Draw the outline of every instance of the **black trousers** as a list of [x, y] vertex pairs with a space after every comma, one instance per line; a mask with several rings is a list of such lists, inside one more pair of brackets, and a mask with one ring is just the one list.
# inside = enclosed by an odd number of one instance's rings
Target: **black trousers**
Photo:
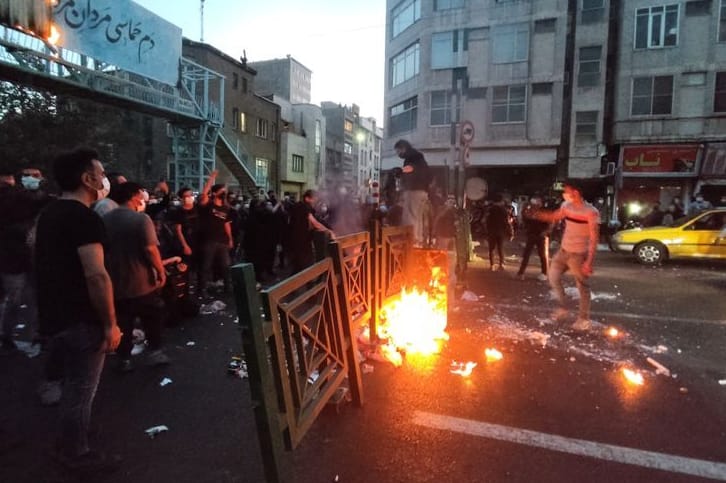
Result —
[[527, 239], [522, 257], [522, 261], [517, 275], [523, 275], [529, 262], [529, 261], [533, 248], [536, 247], [539, 258], [540, 259], [541, 273], [547, 275], [548, 268], [547, 263], [547, 237], [538, 236], [534, 237], [527, 237]]
[[496, 249], [499, 259], [499, 264], [502, 265], [504, 264], [503, 246], [504, 239], [504, 235], [488, 235], [488, 248], [490, 265], [493, 266], [494, 264], [494, 252]]
[[136, 317], [140, 319], [151, 350], [156, 350], [161, 347], [163, 322], [165, 305], [157, 290], [153, 292], [139, 297], [116, 301], [116, 310], [119, 327], [123, 334], [117, 353], [122, 360], [130, 358], [133, 345], [132, 336], [134, 325], [134, 321]]

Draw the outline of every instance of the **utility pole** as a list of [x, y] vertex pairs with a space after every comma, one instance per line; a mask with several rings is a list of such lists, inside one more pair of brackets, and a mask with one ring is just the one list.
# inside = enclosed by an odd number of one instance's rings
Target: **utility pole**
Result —
[[204, 4], [205, 0], [200, 0], [200, 42], [204, 42]]

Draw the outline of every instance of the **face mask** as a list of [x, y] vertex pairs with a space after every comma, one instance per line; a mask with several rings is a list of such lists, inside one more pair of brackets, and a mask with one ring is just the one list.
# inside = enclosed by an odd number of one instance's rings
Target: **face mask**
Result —
[[36, 190], [38, 189], [41, 182], [41, 180], [37, 178], [30, 176], [22, 176], [21, 180], [22, 186], [29, 190]]
[[106, 198], [110, 192], [110, 182], [107, 177], [104, 176], [102, 179], [102, 188], [97, 190], [97, 200], [100, 200]]

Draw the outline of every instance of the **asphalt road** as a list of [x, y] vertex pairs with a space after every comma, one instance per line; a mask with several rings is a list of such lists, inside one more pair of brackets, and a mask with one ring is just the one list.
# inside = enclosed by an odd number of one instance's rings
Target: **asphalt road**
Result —
[[[595, 330], [583, 336], [547, 319], [553, 305], [546, 283], [536, 281], [535, 257], [524, 282], [514, 279], [516, 259], [502, 272], [489, 272], [480, 261], [471, 264], [468, 289], [479, 297], [476, 302], [452, 302], [448, 329], [450, 339], [439, 356], [407, 361], [400, 369], [383, 362], [366, 361], [374, 370], [364, 375], [365, 406], [360, 409], [348, 405], [341, 412], [325, 411], [298, 448], [288, 456], [287, 470], [292, 482], [340, 482], [657, 481], [700, 481], [705, 477], [726, 479], [726, 386], [718, 382], [726, 379], [726, 263], [676, 262], [648, 269], [621, 255], [601, 252], [592, 281]], [[93, 480], [113, 482], [258, 482], [265, 481], [247, 381], [226, 374], [229, 358], [240, 352], [240, 338], [232, 309], [219, 314], [201, 315], [167, 331], [167, 348], [174, 362], [166, 368], [143, 368], [143, 355], [138, 356], [139, 369], [124, 376], [105, 370], [93, 414], [93, 441], [104, 450], [125, 456], [121, 471]], [[43, 360], [20, 355], [0, 358], [0, 482], [71, 482], [60, 473], [48, 455], [56, 425], [56, 409], [41, 407], [34, 393]], [[451, 360], [478, 362], [470, 378], [463, 378], [450, 372]], [[643, 372], [643, 386], [628, 385], [621, 374], [623, 366]], [[488, 363], [482, 351], [491, 347], [503, 352], [503, 360]], [[151, 440], [143, 430], [163, 424], [170, 429]], [[602, 334], [605, 327], [616, 326], [623, 335], [614, 339]], [[657, 374], [648, 357], [669, 370], [671, 375]], [[160, 386], [165, 377], [173, 382]]]

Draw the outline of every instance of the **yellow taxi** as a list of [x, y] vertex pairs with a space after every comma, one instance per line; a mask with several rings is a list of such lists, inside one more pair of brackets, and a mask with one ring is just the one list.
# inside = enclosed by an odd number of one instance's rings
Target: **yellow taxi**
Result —
[[615, 233], [612, 238], [612, 245], [617, 251], [635, 255], [639, 262], [648, 265], [656, 265], [667, 259], [676, 258], [697, 258], [720, 259], [726, 260], [726, 208], [707, 209], [700, 213], [675, 220], [672, 226], [658, 226], [625, 230]]

